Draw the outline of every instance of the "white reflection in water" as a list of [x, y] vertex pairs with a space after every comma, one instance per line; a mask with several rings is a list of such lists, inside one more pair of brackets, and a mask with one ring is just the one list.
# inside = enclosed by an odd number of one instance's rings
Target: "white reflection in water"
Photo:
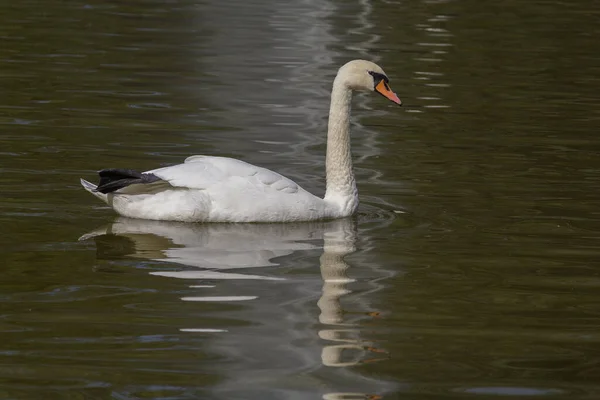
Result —
[[[387, 355], [362, 339], [358, 323], [346, 321], [340, 299], [352, 292], [348, 285], [355, 281], [348, 276], [349, 265], [343, 258], [356, 250], [357, 232], [355, 222], [351, 219], [323, 222], [288, 224], [187, 224], [119, 218], [112, 224], [84, 235], [82, 239], [96, 238], [97, 242], [107, 235], [125, 239], [130, 246], [118, 246], [127, 249], [129, 257], [158, 261], [182, 266], [183, 270], [154, 271], [149, 274], [163, 277], [193, 280], [193, 285], [187, 285], [200, 291], [199, 295], [182, 297], [183, 301], [223, 303], [228, 302], [248, 303], [252, 309], [244, 311], [245, 318], [253, 324], [265, 325], [268, 329], [269, 351], [264, 352], [265, 360], [253, 359], [259, 369], [270, 363], [268, 358], [272, 348], [289, 348], [290, 354], [281, 353], [276, 357], [293, 359], [303, 352], [304, 363], [314, 365], [316, 359], [306, 360], [306, 354], [316, 353], [309, 347], [318, 346], [320, 353], [320, 364], [327, 367], [348, 367], [367, 362], [387, 359]], [[252, 303], [266, 296], [272, 299], [275, 294], [283, 298], [274, 300], [275, 304], [295, 304], [308, 297], [297, 292], [304, 289], [305, 279], [299, 278], [297, 283], [294, 273], [278, 276], [278, 269], [261, 269], [261, 274], [245, 273], [250, 269], [278, 266], [277, 257], [295, 255], [294, 262], [306, 252], [310, 255], [316, 251], [322, 252], [319, 259], [322, 287], [320, 296], [307, 296], [313, 301], [298, 308], [276, 310], [276, 318], [290, 320], [293, 330], [309, 330], [290, 334], [283, 321], [265, 320], [265, 316], [273, 313], [273, 304]], [[223, 326], [217, 327], [188, 326], [180, 328], [180, 332], [222, 335], [241, 334], [241, 338], [247, 338], [247, 344], [236, 342], [240, 348], [234, 351], [244, 362], [242, 354], [246, 349], [263, 345], [253, 343], [251, 328]], [[271, 281], [264, 285], [239, 286], [245, 294], [207, 295], [207, 291], [218, 289], [220, 280]], [[317, 331], [313, 331], [317, 319], [306, 314], [316, 304], [320, 311]], [[289, 345], [301, 335], [314, 338], [307, 345]], [[295, 290], [276, 291], [273, 285], [293, 283]], [[214, 345], [214, 349], [227, 347], [227, 351], [232, 352], [231, 346]], [[263, 375], [254, 378], [264, 380]], [[248, 289], [256, 292], [248, 294]], [[335, 396], [334, 392], [325, 396]]]
[[[422, 23], [416, 24], [416, 30], [421, 32], [425, 37], [415, 43], [418, 48], [417, 55], [413, 59], [422, 63], [423, 70], [414, 72], [413, 80], [425, 81], [420, 88], [424, 96], [419, 97], [420, 100], [439, 101], [439, 104], [426, 104], [422, 107], [427, 110], [438, 109], [444, 109], [451, 108], [451, 105], [442, 102], [446, 91], [442, 88], [449, 88], [451, 85], [445, 82], [444, 73], [440, 72], [440, 64], [446, 60], [445, 56], [454, 45], [452, 42], [453, 36], [445, 25], [451, 17], [443, 15], [437, 15], [428, 19], [426, 23]], [[434, 8], [440, 2], [430, 2]], [[408, 112], [422, 112], [426, 110], [410, 110]]]

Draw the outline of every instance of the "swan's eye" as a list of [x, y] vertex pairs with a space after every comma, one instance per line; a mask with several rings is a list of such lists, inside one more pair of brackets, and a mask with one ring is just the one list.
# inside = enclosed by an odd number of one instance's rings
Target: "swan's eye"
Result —
[[373, 78], [375, 87], [382, 81], [383, 81], [385, 86], [389, 91], [389, 87], [388, 85], [389, 79], [383, 74], [372, 71], [368, 71], [368, 72]]

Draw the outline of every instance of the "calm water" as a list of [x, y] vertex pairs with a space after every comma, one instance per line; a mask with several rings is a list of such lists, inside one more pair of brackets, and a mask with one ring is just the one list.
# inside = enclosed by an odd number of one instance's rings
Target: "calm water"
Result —
[[[596, 1], [561, 2], [397, 1], [277, 1], [235, 2], [177, 0], [169, 1], [103, 2], [29, 0], [0, 4], [0, 234], [0, 340], [0, 399], [473, 399], [502, 398], [595, 399], [600, 397], [600, 146], [597, 136], [600, 119], [600, 16]], [[106, 167], [147, 169], [176, 163], [191, 154], [228, 155], [280, 171], [318, 195], [324, 192], [324, 147], [329, 89], [338, 66], [355, 57], [380, 62], [405, 105], [401, 110], [377, 96], [359, 95], [354, 104], [353, 149], [362, 204], [357, 218], [323, 223], [270, 225], [191, 225], [121, 219], [78, 186], [78, 177], [93, 179], [96, 170]]]

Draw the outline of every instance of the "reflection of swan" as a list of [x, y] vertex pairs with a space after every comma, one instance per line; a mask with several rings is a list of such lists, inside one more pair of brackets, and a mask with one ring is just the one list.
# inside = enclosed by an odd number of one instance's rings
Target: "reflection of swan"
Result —
[[267, 277], [222, 271], [226, 270], [279, 265], [272, 262], [273, 258], [285, 256], [300, 250], [316, 249], [316, 246], [305, 241], [322, 239], [323, 226], [336, 226], [341, 223], [336, 221], [307, 223], [281, 224], [191, 224], [123, 218], [118, 218], [114, 223], [81, 236], [82, 240], [95, 237], [98, 243], [99, 235], [115, 235], [133, 242], [133, 246], [122, 246], [130, 251], [126, 256], [147, 259], [201, 268], [193, 270], [151, 272], [155, 275], [187, 279], [263, 279], [276, 280], [281, 278]]
[[354, 60], [344, 65], [339, 71], [334, 81], [331, 97], [326, 160], [327, 187], [324, 199], [314, 196], [278, 173], [237, 160], [223, 157], [196, 156], [188, 157], [183, 164], [153, 170], [143, 173], [125, 169], [108, 169], [100, 171], [100, 182], [98, 186], [82, 179], [81, 182], [85, 189], [111, 206], [121, 215], [129, 217], [155, 220], [233, 222], [258, 222], [305, 221], [327, 218], [337, 218], [349, 216], [355, 212], [358, 206], [358, 196], [353, 172], [350, 148], [349, 123], [352, 90], [376, 91], [397, 104], [402, 104], [397, 96], [389, 89], [387, 77], [382, 69], [374, 63], [363, 60]]
[[[364, 362], [368, 352], [374, 350], [360, 340], [360, 330], [352, 324], [344, 322], [340, 298], [351, 291], [345, 286], [352, 281], [347, 275], [348, 266], [343, 257], [355, 251], [356, 229], [354, 221], [345, 219], [323, 222], [284, 224], [191, 224], [119, 218], [112, 224], [82, 236], [82, 240], [95, 238], [101, 257], [105, 253], [115, 254], [113, 248], [120, 248], [129, 257], [148, 259], [177, 264], [183, 267], [197, 267], [193, 270], [165, 271], [150, 272], [154, 275], [184, 279], [219, 281], [224, 280], [260, 280], [281, 281], [286, 279], [279, 277], [245, 273], [243, 269], [278, 265], [272, 259], [287, 256], [299, 251], [313, 251], [319, 249], [318, 241], [323, 240], [323, 253], [320, 258], [321, 275], [323, 280], [322, 293], [317, 303], [321, 311], [319, 321], [326, 326], [318, 332], [320, 338], [334, 343], [321, 349], [321, 360], [324, 366], [343, 367]], [[182, 297], [184, 301], [224, 302], [237, 301], [252, 301], [264, 295], [262, 291], [248, 296], [194, 296]], [[187, 332], [226, 332], [226, 329], [183, 328]], [[354, 354], [351, 360], [342, 360], [342, 352]], [[124, 240], [125, 244], [105, 240], [109, 238]], [[195, 285], [191, 288], [210, 288], [214, 285]], [[112, 248], [104, 249], [109, 242]], [[236, 268], [236, 272], [228, 271]]]
[[173, 222], [151, 221], [138, 219], [118, 218], [114, 223], [86, 234], [80, 239], [86, 239], [103, 235], [114, 235], [131, 240], [135, 246], [129, 246], [129, 257], [142, 258], [200, 268], [199, 270], [190, 270], [151, 272], [155, 275], [187, 279], [281, 279], [229, 272], [225, 273], [220, 270], [273, 266], [271, 259], [291, 254], [295, 251], [315, 248], [316, 246], [299, 241], [322, 238], [317, 229], [324, 224], [314, 223], [306, 224], [302, 223], [289, 225], [275, 224], [188, 224]]

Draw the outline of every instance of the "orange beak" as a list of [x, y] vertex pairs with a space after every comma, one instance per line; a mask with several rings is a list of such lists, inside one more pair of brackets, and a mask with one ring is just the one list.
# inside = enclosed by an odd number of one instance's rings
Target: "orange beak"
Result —
[[381, 80], [376, 86], [375, 89], [377, 92], [393, 102], [399, 105], [403, 105], [401, 101], [395, 93], [391, 91], [389, 87], [384, 81], [385, 80]]

